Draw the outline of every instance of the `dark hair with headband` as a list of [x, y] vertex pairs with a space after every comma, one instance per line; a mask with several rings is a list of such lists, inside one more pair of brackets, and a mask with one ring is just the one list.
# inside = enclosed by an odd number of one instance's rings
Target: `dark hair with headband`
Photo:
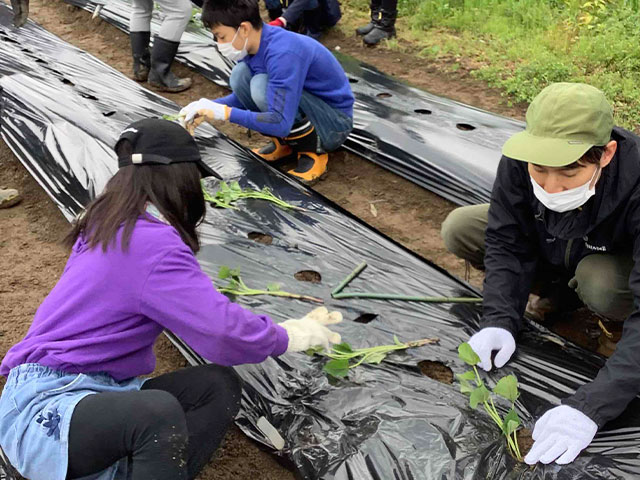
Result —
[[[165, 164], [141, 164], [122, 167], [108, 182], [103, 193], [93, 200], [78, 219], [65, 239], [65, 244], [71, 247], [81, 235], [90, 248], [101, 246], [103, 250], [116, 245], [116, 237], [122, 225], [124, 226], [120, 242], [123, 251], [127, 251], [136, 221], [145, 214], [147, 204], [153, 204], [165, 218], [169, 224], [175, 228], [184, 242], [195, 254], [201, 246], [195, 229], [205, 215], [205, 204], [201, 184], [201, 173], [196, 163], [192, 162]], [[130, 156], [133, 152], [131, 141], [121, 140], [116, 147], [116, 154], [120, 157]]]

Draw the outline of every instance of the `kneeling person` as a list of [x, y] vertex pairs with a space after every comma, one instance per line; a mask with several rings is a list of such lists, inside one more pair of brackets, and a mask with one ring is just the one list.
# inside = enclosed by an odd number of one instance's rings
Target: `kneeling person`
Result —
[[202, 121], [227, 120], [272, 137], [272, 142], [256, 152], [270, 163], [297, 154], [297, 167], [288, 173], [305, 183], [312, 184], [321, 178], [327, 171], [328, 152], [335, 150], [343, 144], [353, 127], [353, 107], [354, 99], [346, 74], [334, 56], [322, 45], [308, 37], [265, 24], [261, 20], [257, 0], [213, 0], [204, 4], [202, 21], [213, 33], [221, 53], [231, 60], [240, 62], [232, 69], [230, 83], [233, 93], [215, 100], [201, 99], [188, 105], [180, 112], [184, 125], [192, 133]]

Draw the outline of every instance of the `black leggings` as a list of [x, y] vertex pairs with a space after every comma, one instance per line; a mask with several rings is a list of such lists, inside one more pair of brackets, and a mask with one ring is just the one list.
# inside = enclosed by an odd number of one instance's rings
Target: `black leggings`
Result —
[[195, 478], [219, 445], [239, 408], [241, 389], [239, 378], [231, 368], [214, 365], [207, 365], [183, 369], [148, 380], [140, 391], [100, 393], [86, 397], [78, 403], [71, 418], [69, 438], [69, 462], [67, 480], [100, 472], [123, 458], [129, 458], [129, 478], [133, 480], [183, 480]]

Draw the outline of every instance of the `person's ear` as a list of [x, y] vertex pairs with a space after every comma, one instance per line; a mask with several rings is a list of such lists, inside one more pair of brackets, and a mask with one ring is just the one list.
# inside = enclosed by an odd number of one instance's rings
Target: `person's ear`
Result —
[[247, 21], [245, 21], [240, 24], [239, 29], [242, 34], [241, 36], [245, 39], [249, 38], [249, 37], [252, 27], [251, 23]]
[[617, 150], [617, 142], [613, 140], [606, 144], [605, 149], [600, 161], [600, 167], [603, 168], [609, 164], [613, 158]]

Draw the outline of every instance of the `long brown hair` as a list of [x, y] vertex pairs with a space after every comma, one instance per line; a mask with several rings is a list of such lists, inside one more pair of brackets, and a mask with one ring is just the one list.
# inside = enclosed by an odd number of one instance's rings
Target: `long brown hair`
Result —
[[[108, 182], [103, 193], [93, 200], [74, 224], [64, 241], [67, 246], [71, 247], [81, 235], [91, 248], [101, 245], [105, 252], [110, 245], [115, 245], [118, 230], [124, 225], [121, 241], [123, 252], [128, 249], [132, 232], [138, 218], [144, 214], [147, 203], [153, 204], [165, 218], [178, 232], [184, 242], [195, 253], [200, 249], [196, 228], [203, 218], [206, 208], [200, 181], [201, 175], [195, 163], [186, 162], [166, 165], [150, 164], [131, 165], [121, 168]], [[127, 141], [120, 141], [116, 152], [119, 156], [130, 155], [132, 151], [131, 143]]]

